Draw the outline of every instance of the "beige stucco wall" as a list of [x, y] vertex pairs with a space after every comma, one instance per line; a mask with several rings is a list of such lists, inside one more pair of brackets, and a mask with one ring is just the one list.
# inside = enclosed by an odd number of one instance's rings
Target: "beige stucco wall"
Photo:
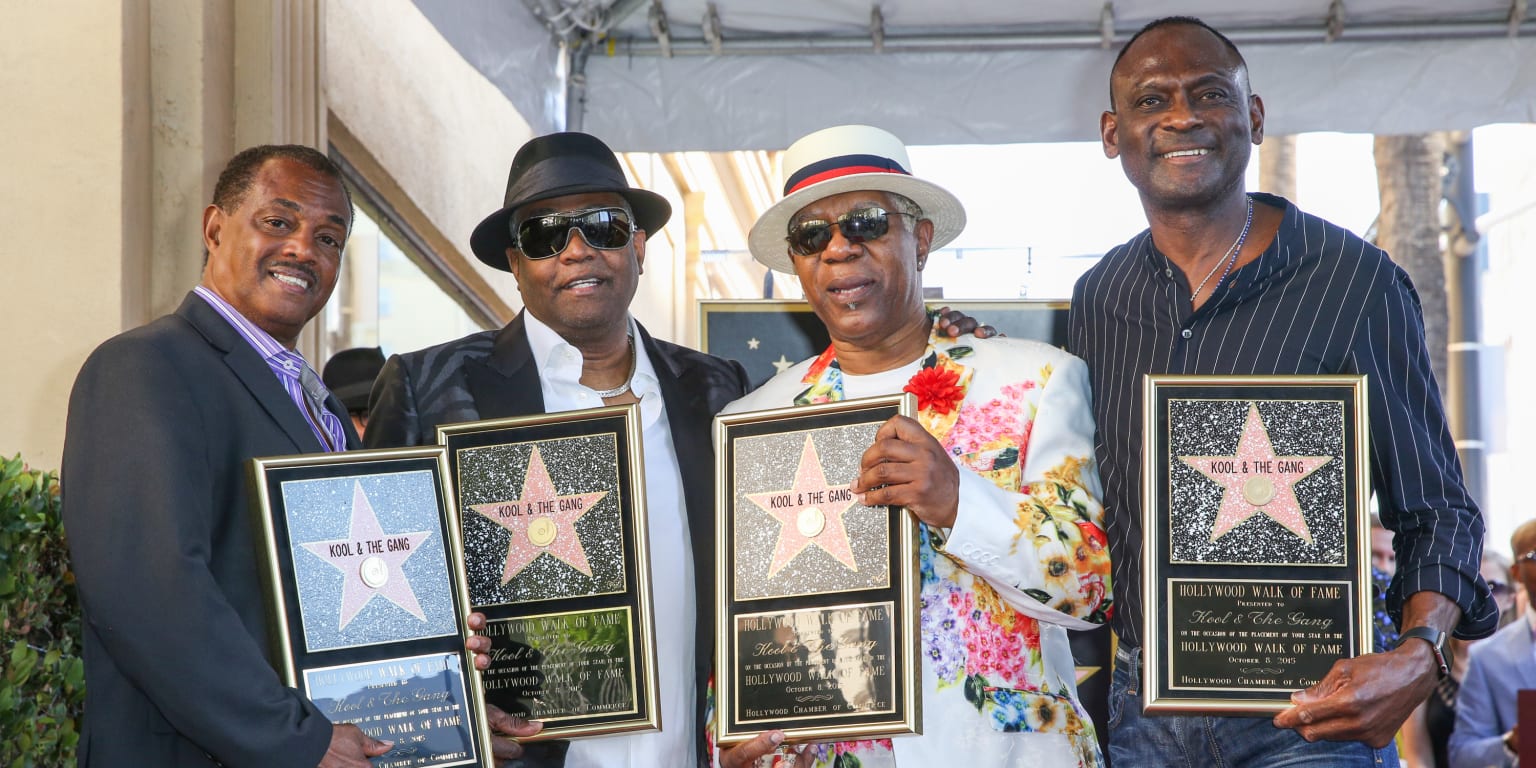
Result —
[[[48, 3], [11, 3], [0, 36], [0, 93], [13, 107], [0, 111], [0, 233], [0, 267], [5, 277], [0, 323], [8, 332], [0, 391], [0, 457], [21, 453], [34, 467], [58, 467], [69, 388], [87, 354], [105, 339], [173, 309], [201, 271], [199, 216], [219, 169], [236, 148], [261, 141], [323, 142], [324, 120], [315, 121], [315, 105], [341, 121], [443, 237], [467, 258], [473, 226], [500, 203], [511, 158], [532, 131], [503, 95], [459, 56], [409, 0], [275, 0], [246, 7], [226, 0], [61, 0]], [[655, 249], [635, 310], [658, 337], [675, 338], [675, 275], [659, 261], [667, 249]], [[483, 267], [470, 257], [474, 269], [514, 308], [521, 305], [511, 276]]]
[[[497, 88], [463, 58], [409, 0], [328, 0], [325, 6], [326, 98], [330, 111], [369, 152], [430, 221], [514, 310], [522, 305], [512, 276], [483, 266], [471, 254], [468, 240], [475, 225], [503, 201], [508, 170], [518, 148], [533, 135], [528, 123]], [[649, 254], [633, 311], [654, 335], [667, 339], [679, 339], [676, 308], [679, 294], [670, 244], [659, 240]], [[681, 238], [681, 208], [669, 226]]]
[[69, 389], [87, 354], [105, 339], [174, 309], [201, 272], [200, 215], [218, 172], [237, 146], [267, 142], [324, 143], [317, 44], [320, 0], [273, 0], [235, 5], [233, 0], [63, 0], [49, 3], [8, 3], [0, 36], [0, 93], [9, 107], [0, 111], [0, 268], [5, 277], [0, 326], [8, 332], [0, 390], [0, 455], [22, 454], [34, 467], [57, 468], [60, 460]]
[[74, 0], [64, 2], [7, 4], [6, 23], [0, 26], [0, 92], [9, 106], [0, 113], [0, 167], [5, 169], [0, 191], [0, 265], [5, 277], [0, 324], [5, 330], [4, 372], [0, 379], [0, 454], [20, 454], [36, 468], [58, 467], [68, 392], [84, 358], [101, 340], [143, 320], [147, 301], [146, 260], [150, 235], [143, 225], [147, 207], [147, 102], [148, 13], [137, 4]]

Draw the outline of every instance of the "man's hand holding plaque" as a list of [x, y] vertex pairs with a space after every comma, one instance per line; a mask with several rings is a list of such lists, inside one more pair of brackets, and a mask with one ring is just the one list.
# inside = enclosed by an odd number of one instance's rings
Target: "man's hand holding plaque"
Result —
[[1293, 692], [1316, 685], [1341, 690], [1351, 685], [1339, 676], [1358, 664], [1375, 665], [1373, 658], [1336, 663], [1371, 651], [1368, 517], [1364, 511], [1367, 486], [1363, 383], [1360, 377], [1199, 377], [1161, 376], [1146, 379], [1145, 515], [1147, 711], [1273, 714], [1291, 705]]

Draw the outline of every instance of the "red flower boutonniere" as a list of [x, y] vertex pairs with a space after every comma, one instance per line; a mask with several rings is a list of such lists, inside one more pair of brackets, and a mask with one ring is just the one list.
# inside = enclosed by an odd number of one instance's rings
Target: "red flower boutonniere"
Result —
[[958, 373], [952, 369], [936, 366], [922, 369], [910, 379], [903, 390], [917, 396], [919, 410], [932, 412], [938, 414], [947, 414], [953, 412], [965, 396], [965, 389], [960, 386]]

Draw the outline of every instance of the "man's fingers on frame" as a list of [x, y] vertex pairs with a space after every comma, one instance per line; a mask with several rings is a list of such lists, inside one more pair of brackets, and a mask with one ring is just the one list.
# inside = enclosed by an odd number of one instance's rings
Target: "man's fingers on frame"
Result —
[[917, 461], [924, 455], [924, 447], [917, 444], [894, 438], [883, 438], [876, 441], [861, 457], [861, 470], [866, 470], [874, 467], [892, 463], [908, 463]]
[[912, 469], [913, 465], [906, 462], [887, 462], [862, 470], [859, 476], [859, 484], [871, 490], [911, 483], [919, 476]]

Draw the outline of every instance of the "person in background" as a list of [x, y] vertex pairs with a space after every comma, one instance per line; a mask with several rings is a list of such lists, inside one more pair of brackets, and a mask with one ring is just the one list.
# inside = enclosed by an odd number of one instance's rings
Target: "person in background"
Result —
[[369, 416], [369, 398], [374, 382], [385, 362], [385, 358], [380, 347], [361, 347], [342, 350], [333, 355], [323, 368], [322, 379], [327, 387], [345, 407], [359, 436], [364, 438]]
[[1393, 532], [1385, 526], [1378, 514], [1372, 513], [1370, 517], [1371, 527], [1370, 533], [1371, 539], [1371, 556], [1373, 568], [1390, 576], [1396, 572], [1396, 556], [1393, 546]]
[[[1527, 609], [1522, 616], [1511, 621], [1494, 635], [1472, 647], [1467, 654], [1467, 670], [1456, 699], [1455, 726], [1449, 740], [1450, 768], [1511, 767], [1519, 764], [1517, 701], [1518, 690], [1536, 688], [1536, 613]], [[1511, 539], [1514, 562], [1509, 571], [1510, 580], [1520, 583], [1528, 597], [1536, 591], [1536, 518], [1517, 527]]]
[[[1404, 761], [1412, 768], [1449, 768], [1448, 743], [1456, 721], [1456, 703], [1461, 684], [1467, 669], [1467, 653], [1473, 646], [1486, 641], [1453, 638], [1451, 674], [1439, 682], [1426, 701], [1417, 708], [1404, 725], [1401, 734]], [[1500, 552], [1485, 549], [1482, 562], [1481, 573], [1499, 607], [1501, 628], [1518, 619], [1516, 607], [1516, 587], [1509, 581], [1510, 559]]]

